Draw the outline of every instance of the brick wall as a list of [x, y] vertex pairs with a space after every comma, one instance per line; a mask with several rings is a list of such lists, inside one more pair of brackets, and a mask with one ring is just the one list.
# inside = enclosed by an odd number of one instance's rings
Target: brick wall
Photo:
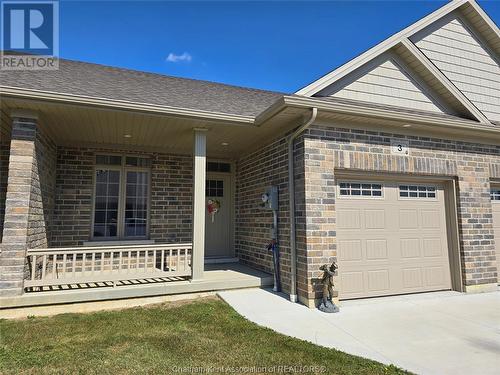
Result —
[[[490, 146], [454, 141], [342, 128], [336, 128], [316, 125], [307, 131], [305, 143], [305, 172], [306, 190], [305, 194], [307, 218], [306, 228], [307, 234], [308, 269], [308, 298], [319, 298], [318, 290], [314, 288], [313, 280], [319, 273], [318, 269], [321, 264], [336, 257], [335, 226], [335, 170], [352, 170], [393, 173], [445, 176], [456, 176], [458, 181], [458, 208], [460, 239], [460, 249], [463, 265], [462, 273], [465, 285], [469, 288], [476, 285], [496, 283], [497, 276], [494, 240], [493, 236], [491, 203], [489, 198], [490, 178], [499, 177], [492, 174], [500, 162], [500, 146]], [[390, 142], [392, 137], [405, 138], [410, 141], [411, 153], [409, 157], [392, 156], [390, 152]]]
[[[248, 155], [242, 157], [237, 161], [236, 184], [236, 203], [235, 240], [236, 254], [242, 262], [256, 268], [273, 273], [272, 253], [265, 248], [270, 239], [273, 217], [272, 212], [258, 208], [262, 195], [269, 186], [277, 186], [279, 193], [278, 241], [280, 252], [280, 270], [282, 287], [285, 292], [290, 292], [289, 200], [288, 185], [288, 146], [286, 137], [281, 137], [273, 142]], [[296, 205], [296, 238], [298, 281], [298, 294], [305, 292], [306, 268], [307, 260], [305, 254], [304, 237], [303, 193], [304, 185], [303, 162], [303, 142], [299, 139], [295, 145], [296, 193], [297, 198]]]
[[45, 248], [49, 246], [51, 235], [51, 226], [54, 207], [56, 156], [56, 147], [50, 136], [46, 132], [43, 127], [39, 125], [37, 131], [35, 143], [35, 156], [33, 164], [29, 213], [28, 238], [28, 248]]
[[[56, 195], [51, 246], [55, 247], [74, 246], [80, 246], [91, 239], [93, 179], [95, 154], [109, 152], [114, 153], [121, 152], [116, 150], [59, 147], [57, 152], [56, 189]], [[158, 243], [191, 242], [192, 162], [192, 156], [186, 156], [155, 154], [140, 154], [152, 158], [151, 177], [150, 224], [150, 238]]]
[[10, 145], [10, 136], [7, 132], [3, 133], [0, 129], [0, 244], [2, 240], [3, 229], [3, 225], [5, 212], [5, 201], [7, 188], [8, 172], [9, 157]]
[[327, 144], [322, 141], [313, 141], [307, 136], [304, 140], [304, 211], [305, 215], [304, 222], [305, 252], [307, 256], [307, 266], [305, 272], [305, 277], [301, 277], [300, 282], [306, 291], [302, 301], [311, 306], [311, 300], [321, 297], [321, 283], [319, 279], [322, 273], [319, 269], [322, 264], [330, 264], [334, 259], [336, 247], [335, 242], [335, 203], [334, 173], [333, 164], [334, 158]]
[[91, 226], [94, 159], [94, 153], [87, 149], [83, 149], [62, 147], [58, 147], [57, 152], [56, 183], [56, 193], [53, 224], [52, 225], [53, 234], [51, 244], [52, 247], [60, 247], [81, 246], [84, 241], [90, 240]]
[[[317, 280], [320, 266], [333, 260], [336, 256], [335, 197], [335, 170], [348, 170], [457, 177], [458, 183], [458, 210], [463, 279], [467, 287], [495, 283], [497, 275], [491, 206], [489, 196], [490, 178], [500, 178], [500, 146], [490, 146], [454, 141], [327, 126], [315, 125], [296, 141], [295, 150], [298, 292], [303, 303], [319, 297]], [[90, 239], [94, 164], [95, 153], [112, 151], [97, 149], [56, 147], [41, 127], [36, 133], [35, 150], [30, 178], [31, 184], [29, 207], [28, 247], [81, 245]], [[284, 136], [241, 158], [236, 163], [236, 201], [235, 240], [236, 254], [243, 263], [272, 273], [272, 254], [264, 248], [270, 236], [272, 213], [258, 208], [261, 195], [270, 185], [278, 185], [280, 201], [279, 226], [280, 263], [283, 289], [289, 292], [290, 276], [287, 143]], [[192, 156], [151, 154], [152, 161], [151, 176], [150, 238], [158, 242], [185, 242], [191, 240], [192, 216]], [[392, 156], [390, 152], [390, 140], [395, 137], [410, 140], [411, 153], [409, 157]], [[0, 154], [3, 160], [7, 160], [6, 141]], [[7, 171], [3, 162], [2, 171]]]
[[191, 156], [166, 155], [161, 154], [153, 156], [151, 174], [151, 209], [150, 213], [151, 221], [150, 228], [151, 238], [159, 243], [186, 242], [191, 242], [192, 234], [192, 186], [193, 182], [192, 169], [193, 162]]

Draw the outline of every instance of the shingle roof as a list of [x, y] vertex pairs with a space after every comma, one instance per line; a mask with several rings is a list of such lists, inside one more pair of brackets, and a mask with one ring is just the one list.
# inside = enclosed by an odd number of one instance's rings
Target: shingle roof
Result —
[[6, 86], [77, 95], [135, 102], [236, 115], [255, 117], [284, 95], [282, 93], [246, 88], [204, 81], [174, 77], [89, 63], [59, 59], [59, 70], [0, 70], [0, 86]]

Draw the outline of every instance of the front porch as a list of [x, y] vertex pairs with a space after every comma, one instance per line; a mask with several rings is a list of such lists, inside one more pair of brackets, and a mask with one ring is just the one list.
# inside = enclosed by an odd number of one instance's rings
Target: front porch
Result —
[[[83, 281], [61, 284], [52, 281], [53, 286], [31, 287], [32, 290], [21, 295], [9, 297], [2, 297], [0, 309], [73, 303], [125, 299], [134, 298], [210, 292], [243, 288], [270, 287], [274, 284], [272, 275], [237, 262], [221, 263], [205, 264], [204, 275], [202, 280], [195, 282], [190, 281], [190, 276], [181, 277], [175, 276], [162, 277], [150, 275], [149, 277], [137, 278], [127, 278], [127, 276], [117, 276], [113, 273], [108, 273], [107, 279], [115, 278], [115, 281], [92, 281], [100, 277], [85, 276], [87, 281]], [[115, 276], [110, 278], [109, 274]]]
[[[53, 104], [2, 100], [2, 146], [7, 152], [1, 155], [0, 204], [0, 308], [57, 304], [215, 291], [238, 288], [272, 286], [272, 257], [266, 246], [272, 223], [272, 214], [258, 209], [262, 191], [276, 181], [286, 185], [281, 174], [259, 174], [263, 169], [253, 169], [239, 176], [236, 168], [242, 144], [236, 140], [251, 130], [228, 123], [214, 127], [211, 122], [110, 111], [78, 106], [58, 106]], [[218, 213], [210, 213], [206, 203], [215, 199], [219, 206]], [[240, 259], [241, 263], [221, 263], [221, 259]]]

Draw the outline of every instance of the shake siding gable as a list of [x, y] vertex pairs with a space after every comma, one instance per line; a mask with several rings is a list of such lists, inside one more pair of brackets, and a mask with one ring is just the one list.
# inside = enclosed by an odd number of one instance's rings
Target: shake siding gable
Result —
[[443, 112], [427, 95], [411, 77], [392, 59], [388, 59], [383, 62], [358, 79], [342, 88], [331, 96], [335, 97], [344, 98], [385, 105], [390, 105], [407, 108], [423, 110], [433, 112]]
[[429, 32], [423, 36], [419, 35], [413, 40], [417, 46], [470, 101], [490, 120], [500, 121], [500, 67], [498, 61], [498, 57], [489, 52], [476, 37], [474, 33], [456, 16], [436, 30]]

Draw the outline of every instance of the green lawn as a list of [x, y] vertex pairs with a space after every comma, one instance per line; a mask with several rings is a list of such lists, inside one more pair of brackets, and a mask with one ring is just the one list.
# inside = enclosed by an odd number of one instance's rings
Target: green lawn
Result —
[[311, 366], [317, 366], [317, 373], [347, 374], [396, 374], [404, 372], [392, 366], [385, 366], [376, 362], [321, 347], [282, 335], [256, 325], [244, 319], [225, 303], [213, 297], [193, 302], [164, 304], [151, 307], [85, 314], [65, 314], [52, 317], [36, 317], [24, 320], [0, 320], [0, 374], [37, 373], [66, 373], [127, 374], [132, 373], [167, 374], [186, 367], [223, 368], [227, 371], [232, 371], [241, 366]]

